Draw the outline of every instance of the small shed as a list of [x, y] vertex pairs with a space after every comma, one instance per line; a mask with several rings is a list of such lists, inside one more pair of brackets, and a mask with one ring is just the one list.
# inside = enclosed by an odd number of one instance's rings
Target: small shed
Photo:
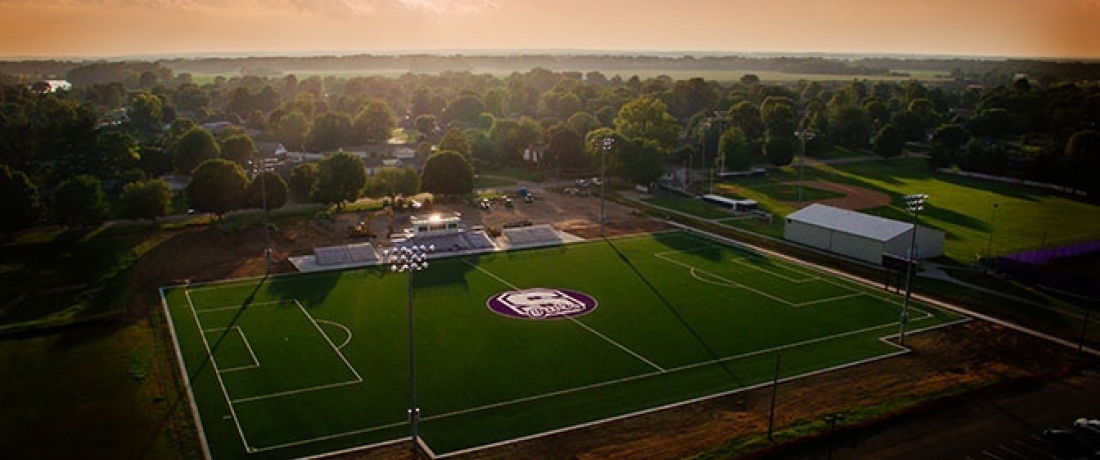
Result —
[[[784, 234], [784, 239], [878, 265], [884, 253], [904, 257], [908, 255], [913, 226], [909, 223], [885, 218], [820, 204], [813, 204], [787, 216]], [[942, 256], [945, 235], [942, 231], [918, 226], [914, 255], [917, 260]]]

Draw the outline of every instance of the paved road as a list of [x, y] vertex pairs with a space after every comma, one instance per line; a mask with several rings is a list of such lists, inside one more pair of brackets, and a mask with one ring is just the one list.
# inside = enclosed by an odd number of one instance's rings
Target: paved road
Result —
[[887, 460], [1027, 460], [1031, 459], [1050, 460], [1075, 459], [1084, 457], [1079, 453], [1064, 447], [1042, 435], [1043, 430], [1050, 428], [1068, 429], [1078, 417], [1100, 418], [1100, 376], [1093, 370], [1061, 380], [993, 392], [948, 408], [907, 416], [901, 420], [881, 426], [844, 434], [831, 441], [827, 439], [794, 451], [772, 456], [782, 460], [827, 458], [830, 441], [834, 443], [833, 459]]

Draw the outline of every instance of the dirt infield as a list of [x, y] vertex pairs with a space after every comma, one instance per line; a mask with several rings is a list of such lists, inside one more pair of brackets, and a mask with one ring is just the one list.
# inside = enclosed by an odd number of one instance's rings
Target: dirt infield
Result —
[[796, 207], [801, 208], [814, 203], [818, 203], [850, 210], [857, 210], [874, 208], [889, 205], [891, 201], [889, 195], [861, 187], [830, 182], [812, 181], [796, 181], [787, 183], [794, 186], [801, 185], [808, 188], [814, 188], [834, 192], [843, 193], [845, 197], [832, 198], [809, 201], [787, 201], [786, 203]]

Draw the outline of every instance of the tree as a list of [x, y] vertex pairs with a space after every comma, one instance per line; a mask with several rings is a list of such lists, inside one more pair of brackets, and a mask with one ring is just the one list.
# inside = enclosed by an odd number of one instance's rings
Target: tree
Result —
[[837, 144], [850, 148], [864, 148], [867, 144], [867, 140], [872, 132], [873, 128], [871, 121], [862, 107], [853, 105], [845, 105], [829, 109], [829, 125], [832, 129], [831, 136]]
[[759, 152], [756, 148], [761, 143], [764, 133], [764, 127], [758, 107], [750, 102], [746, 101], [742, 101], [731, 108], [727, 117], [730, 126], [740, 129], [749, 143], [754, 149], [754, 151]]
[[456, 127], [452, 127], [446, 131], [440, 141], [439, 147], [438, 151], [443, 151], [447, 150], [454, 151], [461, 154], [468, 162], [472, 160], [472, 143], [462, 130]]
[[240, 165], [226, 159], [212, 159], [204, 162], [195, 169], [185, 191], [189, 207], [201, 212], [213, 213], [216, 218], [222, 218], [227, 212], [242, 208], [245, 204], [245, 193], [248, 183], [248, 179]]
[[486, 109], [484, 102], [478, 97], [473, 95], [463, 95], [454, 100], [449, 103], [443, 113], [442, 121], [448, 125], [453, 123], [457, 124], [461, 127], [471, 127], [476, 125], [478, 118]]
[[368, 178], [364, 193], [365, 196], [374, 197], [389, 197], [392, 203], [398, 196], [411, 196], [419, 193], [421, 186], [421, 176], [416, 170], [409, 168], [384, 168]]
[[220, 151], [219, 145], [209, 131], [199, 126], [195, 126], [182, 135], [173, 147], [172, 154], [176, 171], [181, 174], [190, 174], [200, 164], [208, 160], [218, 158]]
[[463, 156], [457, 152], [451, 151], [442, 151], [431, 156], [426, 160], [421, 177], [421, 187], [422, 191], [443, 195], [464, 195], [470, 193], [473, 189], [473, 180], [474, 176], [472, 168]]
[[600, 127], [600, 122], [588, 112], [577, 112], [568, 118], [565, 124], [570, 128], [583, 137], [584, 137], [591, 131]]
[[795, 106], [793, 101], [786, 97], [782, 97], [770, 96], [762, 102], [760, 112], [762, 121], [766, 130], [770, 130], [774, 133], [792, 133], [797, 129], [798, 125]]
[[970, 134], [961, 124], [945, 124], [939, 126], [934, 133], [932, 140], [933, 148], [929, 161], [931, 168], [947, 167], [952, 164], [956, 155], [960, 148], [968, 142], [970, 138]]
[[137, 143], [131, 135], [116, 129], [101, 129], [97, 131], [95, 155], [89, 155], [90, 163], [87, 168], [88, 172], [94, 175], [105, 179], [118, 177], [122, 171], [134, 168], [141, 159]]
[[718, 98], [718, 93], [702, 78], [697, 77], [687, 80], [680, 80], [675, 82], [668, 95], [669, 110], [673, 115], [682, 119], [689, 117], [704, 110]]
[[291, 171], [288, 183], [288, 188], [294, 195], [300, 199], [308, 199], [315, 183], [317, 179], [318, 171], [318, 164], [312, 163], [305, 163], [295, 166]]
[[795, 143], [791, 134], [777, 132], [770, 130], [765, 133], [765, 141], [764, 147], [765, 155], [771, 164], [777, 166], [785, 166], [790, 164], [794, 158], [795, 148]]
[[357, 156], [344, 152], [338, 152], [322, 159], [318, 164], [317, 179], [311, 191], [311, 199], [316, 202], [336, 205], [337, 210], [341, 210], [345, 202], [358, 200], [366, 183], [366, 172], [362, 160]]
[[634, 99], [623, 105], [614, 121], [616, 130], [624, 136], [630, 138], [639, 138], [655, 141], [657, 145], [666, 150], [670, 149], [676, 144], [681, 127], [668, 111], [665, 103], [655, 97], [643, 96]]
[[246, 134], [237, 134], [225, 138], [221, 144], [221, 156], [226, 159], [235, 162], [243, 168], [247, 168], [257, 155], [258, 150], [252, 138]]
[[11, 169], [8, 165], [0, 163], [0, 213], [3, 217], [0, 221], [0, 230], [7, 238], [14, 232], [31, 226], [39, 221], [44, 213], [44, 208], [40, 201], [38, 190], [26, 174], [21, 171]]
[[588, 159], [584, 154], [583, 138], [570, 128], [562, 128], [556, 130], [551, 134], [547, 152], [551, 158], [555, 160], [559, 168], [575, 170], [589, 167]]
[[163, 103], [156, 95], [146, 92], [140, 92], [133, 96], [126, 114], [129, 128], [138, 138], [147, 140], [161, 134], [164, 121]]
[[739, 171], [748, 170], [753, 164], [751, 153], [752, 147], [745, 135], [738, 127], [733, 127], [723, 132], [720, 139], [718, 148], [719, 158], [723, 158], [724, 168], [730, 170]]
[[362, 143], [379, 143], [386, 142], [392, 135], [393, 130], [397, 125], [393, 110], [387, 102], [371, 99], [364, 104], [356, 116], [352, 124], [352, 138], [356, 141]]
[[887, 159], [901, 155], [906, 141], [903, 130], [892, 124], [888, 124], [880, 129], [874, 139], [873, 151], [877, 155]]
[[275, 137], [286, 146], [288, 150], [295, 151], [300, 151], [304, 146], [307, 133], [310, 131], [310, 125], [308, 120], [302, 111], [294, 110], [271, 122], [275, 125]]
[[627, 181], [638, 184], [650, 184], [657, 180], [664, 172], [664, 163], [666, 156], [662, 151], [663, 147], [652, 141], [635, 138], [626, 141], [623, 147], [616, 146], [615, 150], [621, 152], [621, 176]]
[[251, 208], [260, 208], [266, 211], [283, 207], [288, 202], [288, 184], [280, 175], [272, 171], [263, 171], [249, 182], [245, 195], [247, 198], [247, 206]]
[[88, 175], [79, 175], [62, 182], [55, 191], [53, 211], [59, 223], [68, 226], [91, 227], [99, 225], [106, 220], [108, 213], [108, 208], [104, 198], [104, 193], [100, 180], [94, 176]]
[[118, 198], [119, 215], [124, 218], [131, 219], [146, 219], [155, 222], [157, 218], [168, 215], [171, 209], [172, 192], [167, 182], [159, 179], [128, 183], [124, 186]]
[[434, 132], [437, 126], [436, 117], [433, 115], [426, 114], [417, 116], [414, 122], [414, 126], [419, 133], [426, 137], [430, 137]]
[[1100, 182], [1095, 179], [1100, 172], [1100, 131], [1092, 129], [1086, 129], [1072, 133], [1066, 145], [1065, 155], [1066, 175], [1071, 186], [1088, 191], [1089, 195], [1093, 196], [1100, 191]]
[[327, 112], [316, 117], [305, 141], [305, 148], [310, 151], [317, 152], [331, 151], [343, 146], [351, 139], [351, 120], [346, 114]]

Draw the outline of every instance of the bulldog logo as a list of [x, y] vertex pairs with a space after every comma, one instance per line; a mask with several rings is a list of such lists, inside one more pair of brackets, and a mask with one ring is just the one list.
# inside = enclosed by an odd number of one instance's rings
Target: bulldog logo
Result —
[[502, 292], [491, 297], [487, 302], [489, 309], [498, 314], [515, 318], [543, 320], [580, 316], [588, 313], [596, 308], [597, 302], [593, 297], [580, 292], [563, 289], [539, 288]]

